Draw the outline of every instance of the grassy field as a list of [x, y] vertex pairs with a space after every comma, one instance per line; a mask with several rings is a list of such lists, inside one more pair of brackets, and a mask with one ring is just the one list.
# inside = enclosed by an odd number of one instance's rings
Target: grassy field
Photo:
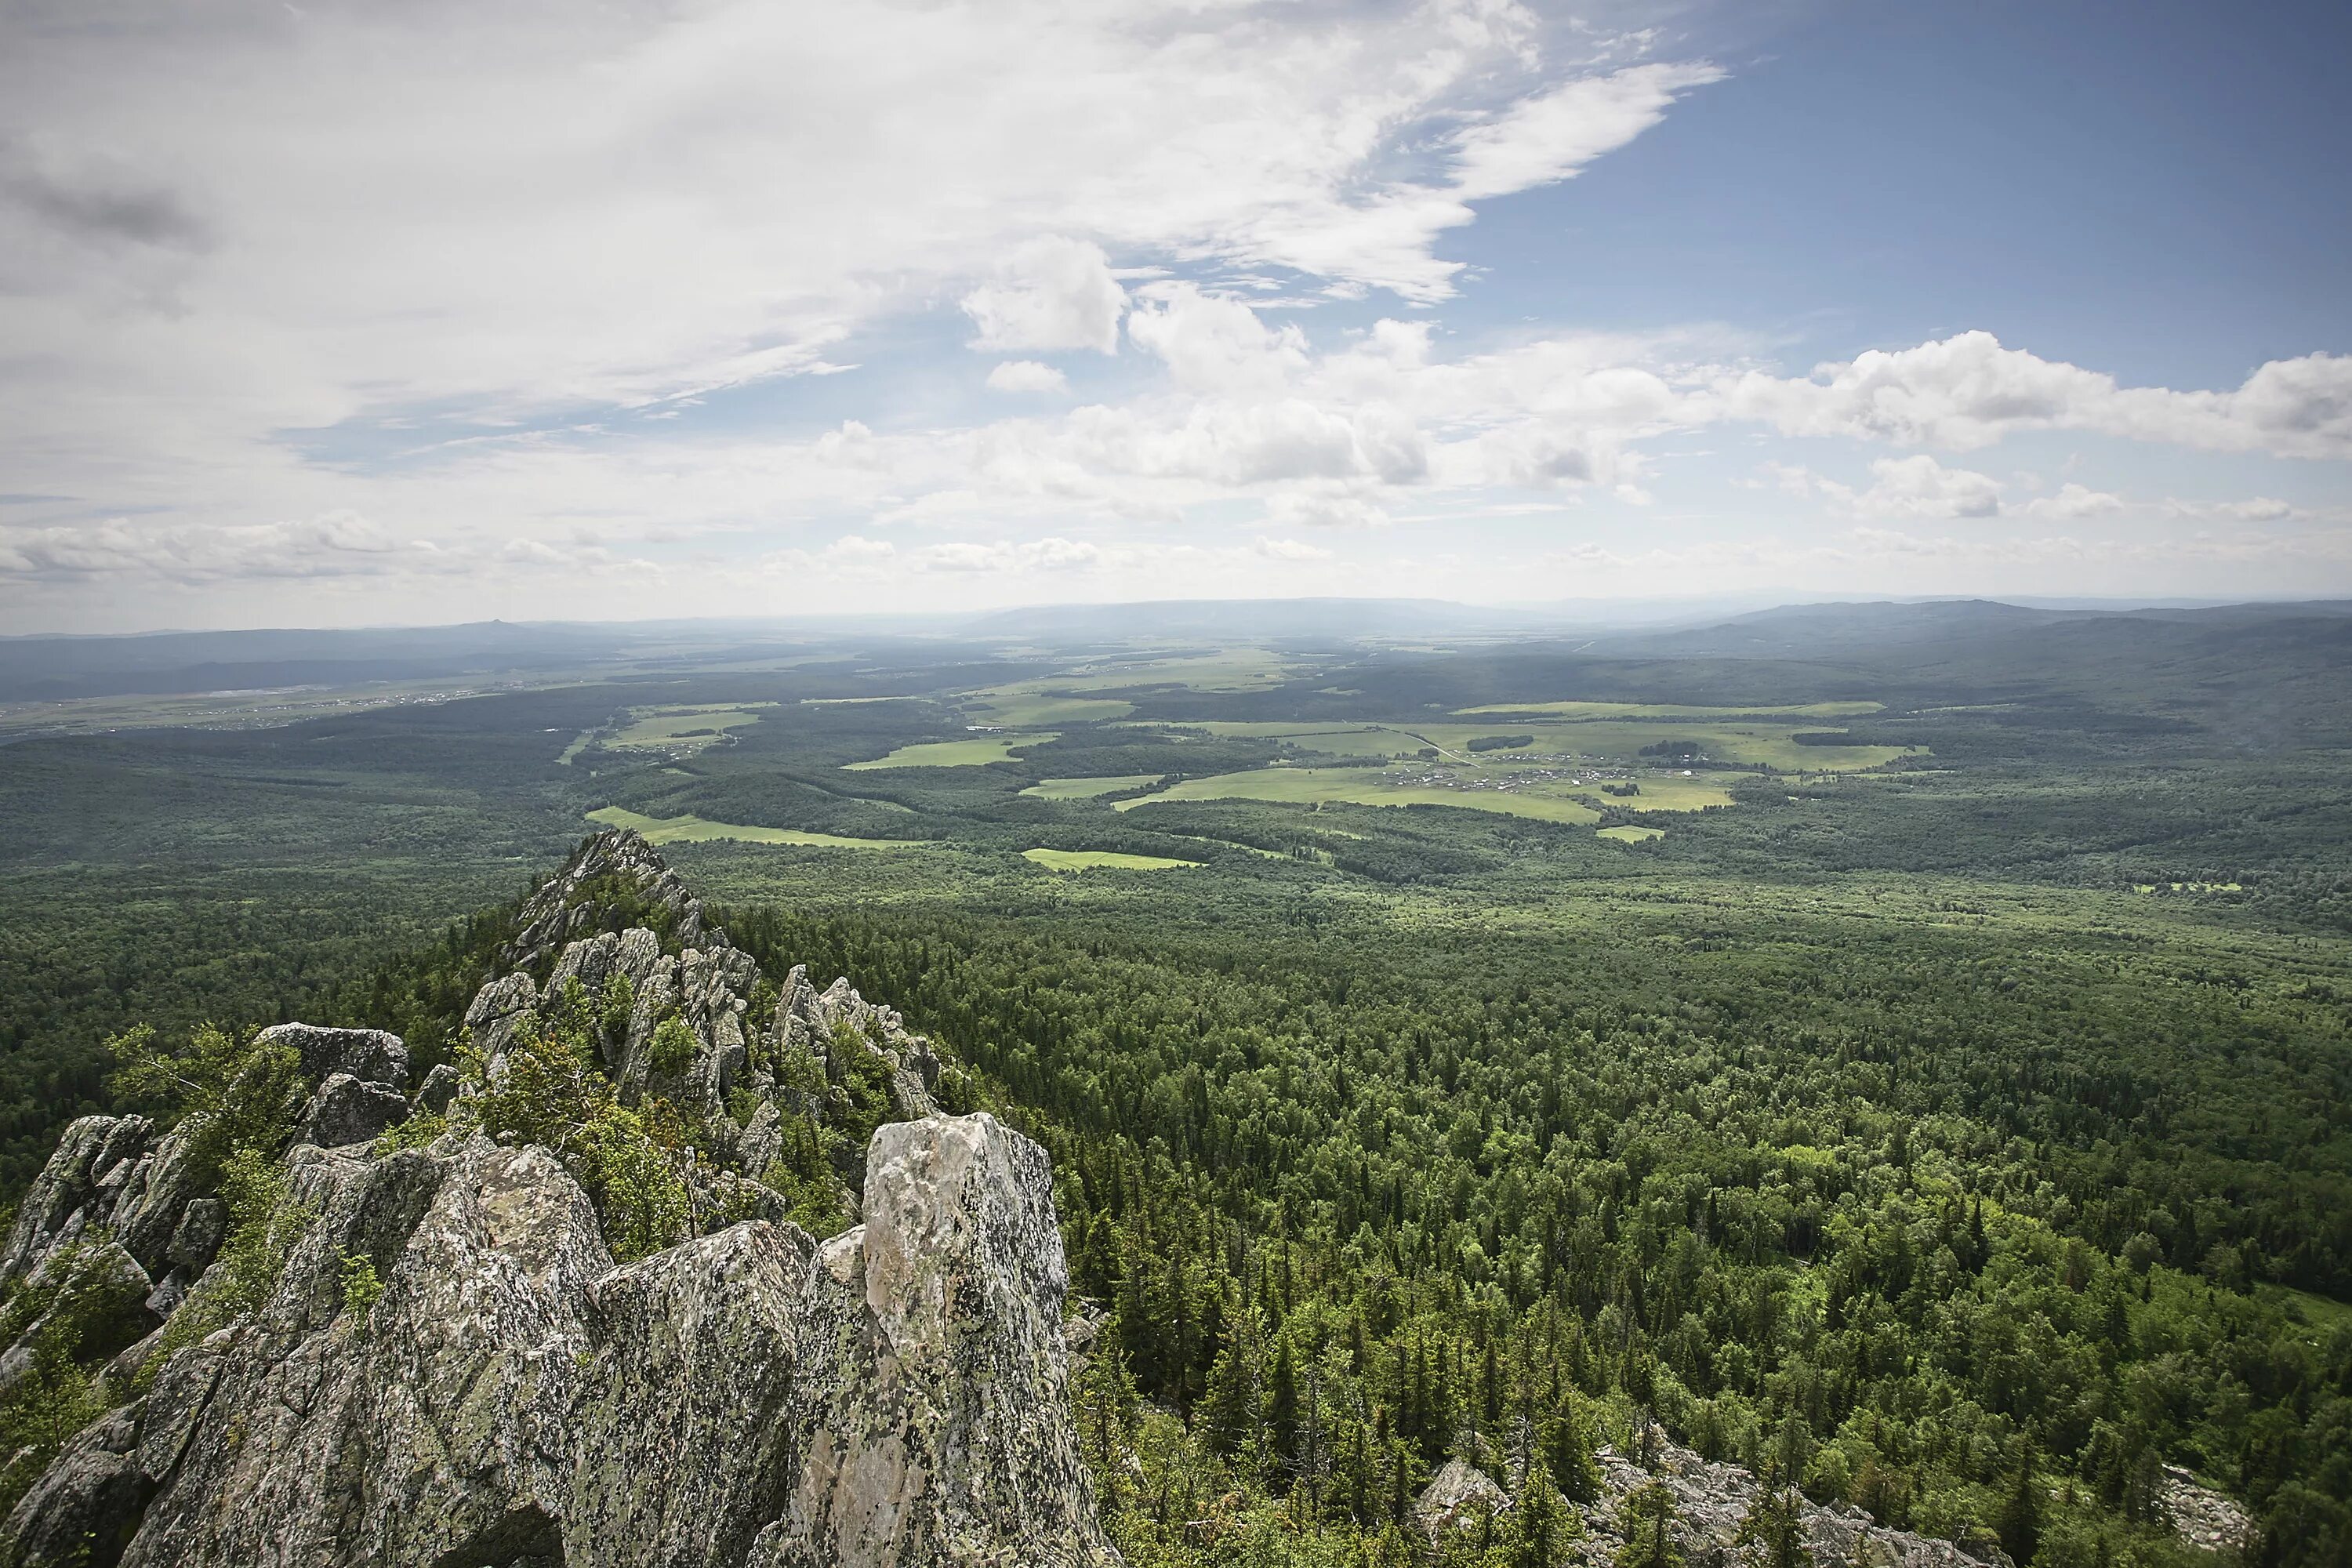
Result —
[[915, 743], [900, 747], [881, 758], [843, 765], [848, 772], [904, 768], [978, 766], [1012, 760], [1014, 750], [1056, 739], [1053, 731], [1013, 735], [988, 735], [961, 740]]
[[659, 819], [615, 806], [586, 813], [586, 819], [603, 826], [635, 829], [654, 845], [731, 841], [816, 847], [880, 849], [926, 847], [926, 841], [871, 839], [709, 821], [690, 816]]
[[1107, 794], [1150, 784], [1160, 775], [1148, 773], [1106, 777], [1054, 779], [1043, 780], [1019, 792], [1022, 795], [1052, 800], [1090, 799]]
[[[1598, 805], [1611, 805], [1632, 812], [1686, 812], [1731, 806], [1735, 801], [1719, 774], [1700, 773], [1685, 779], [1677, 772], [1637, 772], [1623, 779], [1588, 776], [1580, 784], [1547, 783], [1547, 793], [1564, 793], [1586, 799]], [[1637, 784], [1640, 794], [1630, 796], [1610, 796], [1601, 787], [1601, 783]]]
[[1600, 814], [1583, 802], [1559, 795], [1495, 789], [1456, 789], [1407, 783], [1382, 772], [1360, 769], [1318, 769], [1279, 767], [1188, 780], [1156, 795], [1117, 804], [1121, 812], [1156, 802], [1218, 800], [1255, 800], [1298, 804], [1353, 804], [1380, 806], [1439, 805], [1566, 823], [1598, 822]]
[[1178, 858], [1103, 851], [1074, 851], [1038, 847], [1024, 851], [1024, 858], [1045, 868], [1057, 872], [1078, 872], [1092, 868], [1150, 870], [1198, 867], [1200, 862]]
[[1019, 729], [1055, 724], [1072, 724], [1124, 718], [1134, 710], [1133, 703], [1119, 700], [1061, 695], [1046, 689], [1061, 685], [1056, 681], [1036, 681], [988, 689], [971, 694], [965, 710], [979, 721]]
[[658, 751], [674, 753], [696, 752], [715, 743], [727, 731], [757, 723], [771, 702], [751, 705], [698, 704], [630, 709], [630, 722], [604, 742], [606, 749], [619, 751]]
[[1664, 830], [1654, 827], [1629, 826], [1617, 826], [1597, 829], [1598, 837], [1622, 843], [1633, 844], [1645, 842], [1664, 837]]
[[1662, 720], [1670, 721], [1733, 721], [1754, 718], [1836, 719], [1856, 717], [1883, 710], [1883, 704], [1874, 701], [1834, 701], [1774, 706], [1706, 706], [1567, 700], [1543, 703], [1492, 704], [1453, 710], [1455, 716], [1496, 714], [1548, 716], [1574, 721], [1608, 720]]

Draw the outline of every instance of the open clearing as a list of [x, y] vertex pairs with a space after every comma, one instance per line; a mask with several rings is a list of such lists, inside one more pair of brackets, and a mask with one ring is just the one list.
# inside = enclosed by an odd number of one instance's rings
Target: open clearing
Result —
[[586, 819], [607, 826], [635, 829], [651, 844], [738, 841], [804, 847], [866, 849], [887, 849], [926, 847], [927, 841], [870, 839], [709, 821], [694, 816], [657, 819], [614, 805], [586, 813]]
[[1123, 718], [1133, 711], [1133, 704], [1125, 700], [1057, 694], [1052, 689], [1063, 683], [1045, 679], [989, 689], [971, 693], [965, 711], [977, 721], [1017, 729], [1041, 725], [1076, 723]]
[[1089, 799], [1107, 794], [1150, 784], [1160, 775], [1153, 774], [1043, 780], [1019, 792], [1022, 795], [1054, 800]]
[[1664, 830], [1654, 827], [1629, 826], [1618, 826], [1596, 829], [1597, 837], [1621, 843], [1633, 844], [1646, 842], [1664, 837]]
[[[1433, 748], [1445, 760], [1488, 767], [1508, 767], [1533, 757], [1605, 759], [1624, 763], [1643, 761], [1644, 748], [1684, 742], [1695, 742], [1700, 753], [1717, 761], [1766, 765], [1780, 771], [1845, 772], [1875, 767], [1921, 752], [1916, 748], [1796, 743], [1797, 731], [1787, 725], [1591, 720], [1578, 722], [1534, 721], [1519, 725], [1438, 723], [1403, 725], [1345, 721], [1301, 722], [1204, 721], [1175, 726], [1137, 726], [1200, 730], [1220, 737], [1272, 740], [1308, 752], [1370, 758], [1409, 758]], [[1471, 742], [1489, 738], [1516, 738], [1528, 736], [1529, 745], [1472, 752]]]
[[1013, 760], [1014, 750], [1056, 739], [1051, 731], [1013, 735], [987, 735], [961, 740], [917, 743], [900, 747], [881, 758], [843, 765], [847, 772], [903, 768], [977, 766]]
[[1099, 851], [1070, 851], [1040, 847], [1024, 851], [1024, 858], [1049, 870], [1076, 872], [1093, 868], [1150, 870], [1198, 867], [1201, 862], [1178, 858]]
[[1404, 783], [1381, 771], [1360, 769], [1318, 769], [1280, 767], [1248, 771], [1185, 781], [1159, 794], [1115, 805], [1122, 812], [1156, 802], [1223, 799], [1245, 799], [1299, 804], [1352, 804], [1378, 806], [1434, 805], [1454, 807], [1567, 823], [1598, 822], [1599, 813], [1580, 801], [1560, 795], [1527, 790], [1459, 789]]
[[634, 708], [628, 710], [631, 722], [604, 742], [606, 749], [620, 751], [661, 751], [675, 753], [698, 751], [718, 742], [729, 729], [740, 728], [758, 722], [769, 703], [752, 705], [709, 704]]
[[[1699, 773], [1687, 778], [1674, 771], [1641, 772], [1625, 776], [1572, 775], [1569, 780], [1549, 779], [1544, 785], [1548, 793], [1563, 793], [1633, 812], [1687, 812], [1734, 805], [1735, 801], [1720, 774]], [[1637, 786], [1639, 794], [1627, 796], [1611, 795], [1603, 786], [1630, 784]], [[1539, 770], [1551, 774], [1561, 771], [1556, 763]]]

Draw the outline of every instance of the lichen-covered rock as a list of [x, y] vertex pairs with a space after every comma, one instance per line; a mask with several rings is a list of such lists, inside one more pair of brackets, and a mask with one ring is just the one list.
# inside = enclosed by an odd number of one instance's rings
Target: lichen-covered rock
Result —
[[1061, 1310], [1068, 1281], [1052, 1207], [1048, 1162], [1038, 1146], [982, 1115], [885, 1125], [869, 1149], [864, 1225], [825, 1244], [808, 1268], [809, 1353], [804, 1363], [805, 1448], [786, 1517], [767, 1527], [751, 1561], [781, 1568], [928, 1563], [1024, 1563], [1048, 1568], [1116, 1562], [1095, 1522], [1092, 1495], [1067, 1416]]
[[[1060, 1320], [1066, 1280], [1044, 1152], [985, 1116], [886, 1126], [868, 1153], [866, 1226], [820, 1248], [795, 1226], [756, 1219], [615, 1268], [585, 1195], [547, 1151], [447, 1138], [425, 1151], [296, 1148], [289, 1162], [288, 1211], [307, 1220], [266, 1303], [251, 1316], [170, 1358], [148, 1394], [69, 1447], [9, 1521], [15, 1563], [72, 1535], [101, 1503], [122, 1529], [129, 1568], [320, 1568], [351, 1563], [485, 1564], [541, 1559], [576, 1568], [662, 1565], [1110, 1564], [1069, 1422]], [[385, 1289], [362, 1317], [341, 1289], [348, 1258], [370, 1259]]]
[[496, 1074], [502, 1067], [507, 1047], [525, 1016], [536, 1008], [539, 999], [538, 987], [529, 972], [518, 970], [486, 985], [476, 994], [462, 1021], [474, 1047]]
[[590, 934], [606, 920], [608, 910], [625, 900], [632, 924], [660, 923], [676, 947], [727, 948], [730, 944], [722, 931], [704, 926], [701, 903], [683, 880], [638, 834], [625, 830], [602, 832], [584, 843], [561, 873], [536, 890], [518, 915], [519, 932], [500, 955], [514, 968], [536, 971], [556, 960], [568, 942]]
[[135, 1154], [143, 1152], [152, 1127], [144, 1117], [119, 1117], [86, 1116], [71, 1123], [20, 1203], [5, 1256], [0, 1256], [0, 1283], [21, 1279], [93, 1225], [110, 1225]]
[[394, 1089], [341, 1072], [327, 1078], [306, 1107], [302, 1118], [302, 1137], [314, 1145], [331, 1148], [369, 1142], [408, 1117], [410, 1108], [405, 1097]]
[[435, 1066], [427, 1074], [415, 1095], [414, 1104], [415, 1110], [429, 1115], [443, 1115], [457, 1098], [462, 1079], [456, 1068], [446, 1062]]
[[256, 1044], [288, 1044], [299, 1049], [303, 1077], [316, 1083], [340, 1073], [405, 1092], [410, 1058], [402, 1037], [381, 1030], [331, 1027], [296, 1022], [278, 1025], [259, 1032]]
[[16, 1568], [115, 1568], [153, 1486], [135, 1461], [140, 1410], [135, 1404], [89, 1426], [73, 1439], [24, 1496], [0, 1530], [0, 1537], [8, 1541]]

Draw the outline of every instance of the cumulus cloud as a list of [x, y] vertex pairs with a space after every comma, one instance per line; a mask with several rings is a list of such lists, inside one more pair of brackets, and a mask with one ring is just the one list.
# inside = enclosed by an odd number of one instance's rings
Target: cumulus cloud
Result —
[[2070, 521], [2111, 514], [2124, 510], [2126, 504], [2122, 498], [2111, 492], [2095, 490], [2074, 481], [2067, 481], [2053, 496], [2034, 498], [2019, 509], [2029, 516], [2054, 521]]
[[1725, 416], [1763, 421], [1790, 435], [1851, 437], [1961, 451], [1979, 449], [2022, 429], [2070, 429], [2219, 450], [2256, 451], [2302, 458], [2352, 458], [2352, 356], [2316, 354], [2263, 364], [2234, 391], [2195, 391], [2120, 386], [2113, 376], [2004, 346], [1990, 332], [1972, 331], [1896, 352], [1871, 351], [1844, 363], [1821, 365], [1811, 378], [1783, 379], [1755, 371], [1719, 379], [1714, 391]]
[[1067, 389], [1066, 377], [1061, 370], [1037, 360], [1003, 361], [990, 372], [986, 384], [992, 390], [1013, 394], [1062, 392]]
[[1761, 470], [1784, 493], [1800, 498], [1826, 498], [1839, 510], [1854, 516], [1885, 519], [1955, 520], [1992, 519], [2011, 511], [2036, 518], [2071, 521], [2122, 510], [2122, 498], [2069, 481], [2053, 496], [2033, 498], [2018, 507], [2007, 504], [2001, 481], [1974, 469], [1947, 467], [1928, 454], [1903, 457], [1876, 458], [1870, 464], [1871, 484], [1859, 489], [1800, 467], [1768, 461]]
[[1098, 244], [1064, 237], [1042, 236], [1018, 247], [999, 265], [996, 280], [967, 294], [961, 306], [979, 330], [972, 347], [990, 350], [1095, 350], [1107, 354], [1116, 352], [1119, 320], [1127, 306], [1126, 292], [1111, 272], [1108, 258]]

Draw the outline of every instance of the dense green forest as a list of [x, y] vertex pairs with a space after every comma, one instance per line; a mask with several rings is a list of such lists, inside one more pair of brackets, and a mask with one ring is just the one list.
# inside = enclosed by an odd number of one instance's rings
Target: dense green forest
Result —
[[[936, 1037], [989, 1104], [1050, 1148], [1076, 1289], [1108, 1314], [1076, 1398], [1113, 1526], [1131, 1562], [1286, 1561], [1405, 1562], [1402, 1509], [1451, 1454], [1583, 1500], [1594, 1443], [1638, 1455], [1651, 1432], [1903, 1527], [2050, 1563], [2195, 1562], [2156, 1513], [2162, 1465], [2183, 1465], [2262, 1520], [2266, 1562], [2316, 1565], [2352, 1557], [2352, 874], [2338, 628], [2294, 643], [2273, 621], [2088, 635], [2062, 619], [2009, 639], [1846, 638], [1815, 626], [1745, 658], [1714, 647], [1289, 647], [1187, 657], [921, 647], [814, 658], [774, 669], [678, 670], [258, 728], [25, 739], [1, 749], [0, 1174], [20, 1185], [66, 1118], [105, 1102], [100, 1038], [131, 1024], [249, 1026], [293, 1016], [393, 1027], [442, 1060], [513, 897], [603, 810], [845, 843], [680, 842], [664, 847], [766, 966], [839, 973]], [[1361, 723], [1405, 734], [1383, 767], [1467, 791], [1574, 773], [1582, 816], [1308, 800], [1145, 797], [1188, 781], [1366, 768]], [[1653, 728], [1551, 764], [1587, 734], [1512, 704], [1649, 704]], [[1155, 857], [1183, 868], [1054, 874], [1023, 858], [1036, 847]], [[1805, 748], [1879, 747], [1888, 762], [1829, 770], [1800, 766]], [[989, 761], [887, 766], [900, 748], [961, 743]], [[1101, 795], [1058, 797], [1045, 781], [1100, 779]], [[1619, 824], [1664, 830], [1639, 845], [1598, 837]]]

